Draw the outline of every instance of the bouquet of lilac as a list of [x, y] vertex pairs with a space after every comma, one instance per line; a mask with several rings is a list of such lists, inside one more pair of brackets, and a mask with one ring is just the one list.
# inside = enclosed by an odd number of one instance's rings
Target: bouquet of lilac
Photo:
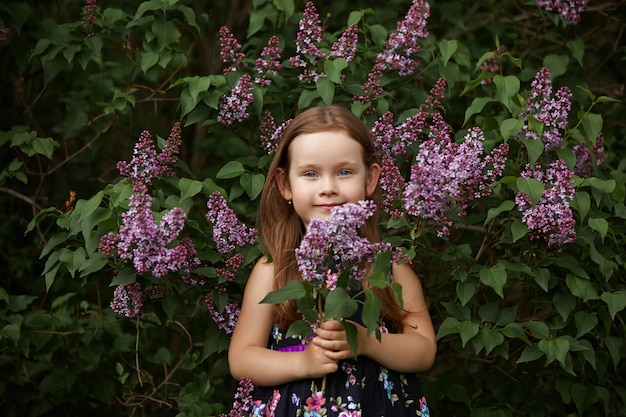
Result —
[[292, 324], [288, 330], [288, 335], [308, 336], [312, 334], [317, 323], [321, 320], [336, 319], [342, 321], [352, 347], [356, 352], [356, 327], [345, 319], [352, 317], [357, 312], [359, 303], [363, 303], [361, 318], [369, 333], [374, 332], [380, 338], [379, 319], [381, 301], [372, 289], [391, 286], [401, 302], [401, 289], [399, 285], [391, 283], [388, 278], [392, 263], [406, 261], [400, 249], [392, 249], [391, 244], [378, 242], [373, 243], [358, 233], [366, 220], [375, 214], [376, 204], [371, 201], [360, 201], [356, 203], [349, 203], [333, 208], [329, 219], [311, 219], [300, 245], [295, 254], [302, 280], [292, 280], [282, 288], [269, 294], [262, 302], [277, 304], [292, 299], [297, 300], [299, 311], [303, 315], [303, 319]]

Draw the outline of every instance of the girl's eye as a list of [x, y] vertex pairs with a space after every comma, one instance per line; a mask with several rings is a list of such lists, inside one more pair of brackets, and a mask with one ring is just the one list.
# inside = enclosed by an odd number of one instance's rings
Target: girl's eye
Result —
[[347, 169], [343, 169], [339, 171], [339, 175], [342, 176], [350, 175], [351, 173], [351, 171]]
[[305, 172], [304, 175], [306, 177], [312, 178], [316, 176], [315, 172], [309, 171], [310, 172]]

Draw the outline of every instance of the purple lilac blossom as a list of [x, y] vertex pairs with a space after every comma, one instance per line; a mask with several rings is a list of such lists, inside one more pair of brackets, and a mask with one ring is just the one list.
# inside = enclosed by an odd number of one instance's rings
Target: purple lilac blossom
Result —
[[572, 24], [577, 24], [580, 20], [580, 14], [584, 11], [588, 4], [588, 0], [536, 0], [537, 5], [549, 11], [554, 11], [556, 12]]
[[223, 70], [224, 74], [237, 70], [245, 66], [245, 62], [243, 60], [246, 54], [240, 52], [241, 46], [230, 31], [225, 25], [219, 28], [220, 46], [220, 55], [223, 63], [228, 65]]
[[83, 14], [82, 25], [84, 29], [88, 32], [88, 36], [90, 37], [94, 35], [93, 31], [93, 27], [95, 23], [97, 18], [97, 14], [99, 10], [96, 0], [85, 0], [86, 5], [83, 8]]
[[206, 215], [207, 220], [213, 224], [213, 237], [219, 253], [224, 254], [234, 251], [238, 247], [242, 247], [247, 244], [254, 244], [257, 233], [256, 229], [252, 228], [248, 228], [245, 224], [240, 224], [235, 213], [229, 206], [225, 198], [218, 192], [214, 192], [209, 197], [207, 203], [208, 211]]
[[224, 307], [224, 311], [220, 312], [218, 309], [214, 299], [212, 293], [208, 293], [205, 297], [205, 303], [210, 314], [213, 320], [219, 328], [228, 334], [232, 334], [240, 312], [239, 304], [234, 301], [228, 301]]
[[167, 139], [167, 143], [163, 150], [157, 155], [154, 143], [150, 134], [147, 130], [142, 132], [134, 148], [133, 156], [130, 162], [124, 161], [118, 161], [117, 168], [122, 176], [133, 181], [137, 184], [147, 185], [153, 179], [172, 175], [174, 171], [168, 164], [174, 163], [178, 158], [179, 147], [181, 143], [181, 125], [176, 121]]
[[576, 163], [574, 169], [574, 173], [579, 176], [585, 178], [590, 177], [594, 175], [594, 163], [592, 157], [592, 153], [595, 160], [595, 165], [601, 165], [606, 159], [606, 155], [604, 152], [604, 137], [601, 132], [596, 139], [596, 143], [592, 145], [591, 151], [584, 141], [582, 141], [577, 145], [572, 148], [572, 151], [576, 157]]
[[[542, 140], [545, 150], [555, 149], [560, 148], [563, 142], [563, 135], [562, 131], [566, 128], [568, 119], [569, 112], [571, 108], [571, 93], [568, 87], [561, 87], [556, 93], [554, 97], [552, 97], [553, 90], [550, 78], [550, 73], [549, 69], [544, 67], [536, 74], [535, 78], [531, 84], [531, 92], [526, 104], [525, 109], [517, 116], [525, 122], [522, 133], [526, 140]], [[543, 123], [543, 131], [541, 135], [531, 129], [529, 121], [531, 117]]]
[[569, 202], [574, 198], [574, 189], [572, 185], [573, 172], [567, 166], [563, 160], [556, 160], [544, 171], [538, 163], [533, 169], [528, 164], [521, 174], [523, 178], [533, 178], [541, 182], [545, 187], [542, 197], [534, 206], [529, 196], [521, 192], [516, 195], [515, 200], [522, 215], [522, 220], [528, 227], [530, 231], [529, 235], [532, 240], [541, 239], [546, 240], [548, 248], [557, 249], [575, 240], [576, 234], [574, 229], [575, 221]]
[[342, 58], [349, 62], [353, 60], [355, 56], [358, 40], [358, 27], [356, 24], [352, 24], [351, 26], [347, 28], [337, 41], [333, 43], [331, 50], [330, 57], [337, 58]]
[[243, 254], [237, 253], [225, 260], [225, 268], [216, 268], [216, 274], [220, 281], [221, 282], [225, 281], [229, 282], [234, 280], [237, 272], [241, 266], [243, 262]]
[[268, 46], [264, 48], [261, 54], [261, 57], [256, 60], [255, 70], [257, 74], [254, 81], [261, 86], [268, 86], [271, 84], [271, 80], [266, 77], [269, 76], [277, 76], [282, 66], [280, 59], [282, 51], [278, 37], [272, 36], [268, 42]]
[[113, 311], [129, 318], [133, 318], [138, 316], [143, 305], [143, 293], [141, 289], [141, 286], [137, 281], [129, 284], [117, 286], [114, 291], [113, 299], [110, 305]]
[[389, 67], [398, 71], [400, 76], [404, 76], [411, 75], [418, 67], [418, 62], [411, 56], [419, 52], [420, 47], [416, 40], [419, 38], [425, 38], [429, 35], [426, 25], [426, 21], [429, 16], [430, 8], [429, 4], [423, 0], [413, 0], [412, 4], [404, 20], [397, 23], [397, 31], [389, 35], [389, 39], [385, 43], [383, 51], [380, 52], [377, 58], [377, 62], [384, 63], [386, 69]]
[[326, 219], [313, 218], [309, 223], [305, 235], [295, 253], [298, 266], [304, 280], [328, 286], [327, 279], [332, 272], [348, 271], [350, 279], [360, 281], [367, 272], [363, 263], [372, 263], [377, 253], [384, 251], [391, 251], [390, 245], [382, 243], [372, 243], [359, 235], [359, 230], [365, 223], [366, 219], [374, 215], [377, 205], [371, 201], [360, 201], [356, 203], [347, 203], [332, 209], [330, 218]]
[[230, 95], [225, 95], [221, 97], [219, 105], [219, 113], [217, 117], [218, 121], [225, 125], [229, 126], [236, 122], [241, 122], [248, 118], [247, 108], [253, 102], [253, 86], [251, 80], [251, 76], [248, 74], [244, 74], [238, 81], [236, 86], [232, 90]]
[[[504, 46], [500, 45], [499, 47], [492, 51], [492, 56], [483, 61], [480, 67], [480, 72], [486, 71], [495, 74], [499, 73], [500, 69], [500, 60], [501, 56], [504, 51]], [[493, 78], [489, 77], [481, 80], [481, 85], [491, 85], [493, 82]]]
[[[306, 4], [303, 17], [299, 22], [299, 30], [297, 34], [296, 45], [296, 56], [289, 58], [291, 65], [298, 68], [304, 68], [303, 73], [298, 76], [299, 81], [305, 81], [314, 82], [323, 74], [314, 69], [317, 63], [317, 59], [325, 59], [326, 55], [316, 44], [322, 42], [322, 30], [320, 18], [316, 8], [313, 2], [309, 1]], [[308, 68], [309, 64], [313, 69]]]
[[452, 206], [455, 202], [459, 210], [457, 215], [464, 216], [469, 202], [490, 192], [488, 187], [502, 171], [507, 151], [505, 144], [491, 152], [491, 156], [481, 160], [484, 136], [479, 128], [472, 128], [461, 145], [452, 141], [448, 133], [423, 142], [411, 170], [410, 179], [404, 191], [403, 205], [408, 214], [432, 220], [438, 225], [437, 236], [449, 236], [449, 229], [452, 225], [451, 214]]
[[[354, 94], [353, 100], [361, 103], [362, 104], [367, 104], [376, 101], [377, 99], [384, 91], [381, 85], [381, 80], [383, 76], [384, 64], [377, 62], [374, 66], [372, 70], [368, 75], [368, 80], [363, 86], [364, 95]], [[375, 108], [370, 105], [365, 111], [366, 114], [372, 114], [375, 112]]]
[[[401, 198], [406, 182], [400, 171], [399, 167], [394, 162], [390, 155], [384, 154], [381, 159], [381, 170], [379, 183], [384, 196], [383, 205], [385, 210], [389, 211], [397, 198]], [[392, 212], [392, 217], [397, 217], [401, 214], [398, 212]]]
[[242, 377], [239, 382], [237, 389], [234, 395], [234, 399], [231, 410], [228, 415], [222, 413], [220, 417], [246, 417], [250, 411], [252, 411], [254, 401], [252, 394], [255, 388], [251, 381], [248, 377]]
[[5, 41], [7, 38], [11, 33], [11, 29], [9, 28], [4, 28], [0, 29], [0, 41]]

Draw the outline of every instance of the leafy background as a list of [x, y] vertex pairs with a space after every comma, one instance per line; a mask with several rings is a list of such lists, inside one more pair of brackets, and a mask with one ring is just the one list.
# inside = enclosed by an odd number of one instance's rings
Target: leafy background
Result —
[[[222, 190], [242, 221], [254, 226], [257, 200], [269, 159], [258, 140], [261, 111], [269, 108], [277, 120], [286, 120], [297, 109], [326, 100], [350, 105], [355, 86], [364, 83], [375, 56], [411, 3], [407, 1], [316, 2], [329, 45], [350, 22], [359, 23], [361, 43], [356, 59], [344, 71], [346, 82], [298, 83], [296, 70], [284, 69], [269, 89], [257, 89], [248, 120], [229, 127], [217, 122], [219, 99], [233, 88], [242, 72], [223, 76], [218, 31], [225, 24], [240, 42], [251, 67], [272, 34], [280, 37], [284, 59], [292, 54], [304, 1], [268, 0], [219, 2], [158, 0], [101, 2], [92, 22], [81, 1], [3, 2], [0, 6], [0, 25], [11, 30], [1, 42], [0, 197], [4, 220], [0, 226], [0, 368], [0, 405], [5, 415], [217, 415], [229, 410], [236, 382], [229, 376], [226, 358], [229, 336], [213, 322], [203, 300], [219, 281], [215, 270], [225, 261], [215, 249], [204, 215], [209, 194]], [[426, 229], [415, 236], [399, 228], [400, 244], [415, 251], [439, 337], [438, 362], [422, 377], [433, 415], [501, 416], [534, 415], [626, 416], [626, 386], [624, 382], [625, 233], [624, 74], [625, 1], [592, 1], [575, 25], [529, 1], [432, 2], [428, 22], [429, 37], [421, 42], [419, 74], [405, 79], [393, 74], [386, 78], [378, 114], [389, 108], [399, 119], [415, 112], [439, 77], [447, 79], [444, 118], [460, 139], [469, 126], [480, 126], [490, 144], [506, 139], [516, 151], [492, 197], [476, 201], [466, 218], [459, 218], [450, 237], [442, 240]], [[207, 281], [206, 287], [188, 287], [172, 276], [161, 300], [146, 304], [146, 313], [134, 320], [115, 315], [109, 306], [115, 285], [135, 279], [150, 281], [96, 252], [100, 236], [119, 227], [121, 213], [127, 209], [130, 184], [120, 178], [115, 163], [129, 159], [136, 140], [144, 129], [163, 139], [178, 120], [183, 122], [183, 144], [176, 175], [154, 183], [155, 213], [180, 205], [188, 214], [186, 233], [196, 242], [206, 267], [197, 273]], [[577, 240], [560, 251], [547, 251], [544, 242], [531, 241], [519, 225], [520, 214], [511, 206], [517, 177], [528, 156], [505, 120], [514, 118], [537, 70], [549, 67], [556, 87], [566, 85], [574, 92], [566, 148], [603, 132], [607, 157], [589, 178], [576, 179], [575, 211]], [[499, 45], [505, 46], [499, 82], [480, 84], [479, 62]], [[218, 306], [238, 297], [258, 249], [243, 248], [244, 264], [225, 294], [215, 294]]]

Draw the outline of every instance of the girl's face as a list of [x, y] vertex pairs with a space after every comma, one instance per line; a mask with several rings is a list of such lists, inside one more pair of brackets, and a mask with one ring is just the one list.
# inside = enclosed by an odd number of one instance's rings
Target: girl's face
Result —
[[364, 199], [375, 191], [380, 174], [380, 167], [377, 163], [367, 167], [363, 161], [361, 145], [342, 131], [326, 131], [300, 135], [291, 142], [288, 151], [290, 166], [288, 172], [280, 168], [277, 176], [279, 188], [283, 197], [292, 202], [294, 209], [306, 226], [312, 218], [328, 218], [332, 207], [346, 203], [354, 203]]

